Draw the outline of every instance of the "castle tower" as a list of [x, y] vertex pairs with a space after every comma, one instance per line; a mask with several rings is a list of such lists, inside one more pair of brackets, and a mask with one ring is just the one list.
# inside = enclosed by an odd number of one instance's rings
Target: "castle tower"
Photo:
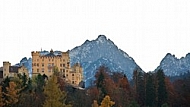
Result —
[[11, 66], [11, 63], [7, 62], [3, 62], [3, 78], [6, 78], [4, 77], [9, 76], [9, 66]]

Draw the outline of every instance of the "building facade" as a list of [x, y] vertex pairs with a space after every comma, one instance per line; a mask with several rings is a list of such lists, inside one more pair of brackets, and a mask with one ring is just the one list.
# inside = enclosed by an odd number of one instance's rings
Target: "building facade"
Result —
[[29, 73], [27, 68], [24, 66], [18, 66], [20, 67], [16, 66], [11, 66], [11, 63], [7, 62], [3, 62], [3, 66], [0, 70], [0, 74], [1, 76], [0, 77], [2, 78], [6, 78], [7, 76], [10, 77], [15, 77], [19, 74], [23, 75], [25, 73], [26, 76], [29, 77]]
[[[50, 52], [41, 51], [31, 52], [32, 58], [32, 74], [35, 75], [41, 74], [42, 75], [44, 74], [49, 77], [53, 74], [54, 68], [57, 67], [58, 69], [59, 74], [61, 74], [63, 78], [73, 85], [75, 84], [79, 85], [77, 84], [82, 81], [83, 77], [82, 67], [78, 65], [76, 66], [71, 67], [70, 65], [70, 61], [69, 52], [67, 52], [55, 51], [55, 53], [52, 49]], [[79, 77], [80, 74], [80, 79]]]

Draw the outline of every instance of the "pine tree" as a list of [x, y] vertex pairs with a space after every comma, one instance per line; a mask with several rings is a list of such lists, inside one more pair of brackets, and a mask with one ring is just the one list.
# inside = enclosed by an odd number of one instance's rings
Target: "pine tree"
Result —
[[43, 88], [45, 84], [45, 78], [40, 74], [38, 74], [34, 79], [33, 85], [34, 83], [36, 86], [36, 92], [38, 93], [42, 93], [43, 92]]
[[105, 96], [106, 95], [108, 94], [108, 90], [106, 90], [106, 80], [108, 80], [109, 75], [108, 75], [107, 71], [108, 73], [108, 68], [104, 66], [100, 66], [102, 67], [99, 67], [98, 71], [95, 76], [96, 79], [95, 82], [96, 85], [98, 90], [99, 90], [99, 97], [98, 101], [99, 105], [100, 103], [103, 99]]
[[11, 106], [11, 107], [18, 102], [18, 99], [19, 95], [18, 94], [19, 90], [17, 89], [16, 88], [16, 84], [13, 82], [9, 82], [9, 87], [6, 87], [7, 93], [5, 93], [5, 96], [8, 98], [4, 101], [6, 102], [6, 106]]
[[2, 107], [6, 104], [4, 104], [4, 100], [3, 96], [2, 87], [0, 85], [0, 107]]
[[46, 95], [45, 102], [43, 105], [43, 107], [68, 107], [68, 105], [64, 104], [66, 95], [66, 93], [62, 92], [61, 91], [57, 83], [57, 77], [54, 75], [52, 75], [51, 79], [50, 77], [47, 83], [44, 88], [44, 94]]
[[22, 79], [22, 85], [21, 83], [22, 88], [26, 88], [26, 87], [28, 80], [28, 79], [25, 73], [24, 74], [20, 76], [21, 81]]
[[2, 90], [5, 94], [7, 92], [6, 87], [9, 87], [10, 78], [7, 76], [2, 82]]
[[132, 93], [135, 100], [136, 102], [137, 100], [137, 80], [138, 82], [137, 78], [138, 72], [139, 71], [135, 70], [133, 72], [133, 81], [132, 82], [133, 88], [132, 92], [134, 93]]
[[131, 101], [129, 105], [126, 107], [140, 107], [138, 103], [135, 101]]
[[164, 73], [162, 69], [159, 69], [157, 72], [157, 76], [156, 74], [157, 80], [157, 97], [158, 107], [159, 107], [163, 104], [167, 102], [167, 98], [168, 98], [166, 87], [165, 82], [165, 77]]
[[101, 103], [101, 106], [99, 107], [111, 107], [116, 103], [112, 101], [111, 101], [110, 97], [107, 95], [106, 95]]
[[152, 73], [147, 73], [146, 76], [146, 106], [153, 107], [155, 107], [156, 101], [156, 93], [155, 86], [154, 82], [153, 75]]
[[43, 89], [45, 85], [45, 79], [41, 74], [37, 74], [39, 75], [33, 77], [32, 79], [32, 83], [30, 80], [28, 84], [30, 86], [31, 90], [29, 91], [34, 92], [32, 96], [34, 97], [34, 100], [32, 101], [35, 101], [35, 106], [40, 107], [38, 106], [42, 106], [44, 101], [45, 101], [45, 96], [43, 92], [44, 89]]
[[144, 106], [145, 104], [145, 84], [144, 73], [140, 72], [138, 72], [137, 79], [137, 85], [136, 89], [138, 90], [136, 90], [137, 96], [137, 100], [140, 105], [140, 106]]

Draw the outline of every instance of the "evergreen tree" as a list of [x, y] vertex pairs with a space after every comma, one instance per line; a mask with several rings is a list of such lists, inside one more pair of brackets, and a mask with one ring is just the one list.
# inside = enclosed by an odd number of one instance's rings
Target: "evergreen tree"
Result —
[[133, 79], [132, 83], [133, 87], [132, 92], [134, 100], [137, 101], [137, 79], [138, 71], [136, 70], [134, 70], [133, 75]]
[[9, 82], [9, 87], [6, 87], [7, 91], [7, 93], [5, 93], [5, 96], [8, 98], [4, 101], [6, 102], [6, 106], [10, 107], [9, 106], [11, 107], [15, 105], [18, 101], [19, 94], [18, 96], [18, 93], [19, 91], [20, 90], [16, 89], [16, 84], [13, 82]]
[[33, 89], [32, 85], [32, 81], [30, 77], [28, 80], [28, 83], [26, 87], [28, 91], [29, 89], [30, 93]]
[[96, 79], [95, 82], [96, 85], [98, 90], [99, 90], [99, 96], [98, 103], [100, 103], [103, 99], [105, 96], [105, 95], [109, 94], [108, 93], [106, 89], [106, 81], [108, 78], [109, 77], [107, 73], [108, 72], [108, 68], [104, 66], [101, 66], [98, 70], [98, 71], [95, 76]]
[[156, 103], [156, 93], [155, 86], [154, 82], [153, 75], [152, 73], [147, 73], [146, 76], [146, 106], [153, 107], [157, 106], [155, 105]]
[[43, 92], [44, 89], [43, 89], [45, 85], [45, 76], [44, 76], [40, 74], [38, 74], [38, 75], [33, 77], [32, 80], [31, 84], [32, 82], [31, 86], [32, 84], [32, 88], [31, 92], [34, 92], [32, 96], [34, 97], [36, 107], [37, 106], [42, 106], [44, 101], [45, 101], [45, 96]]
[[162, 104], [167, 103], [167, 98], [168, 98], [165, 82], [165, 77], [164, 73], [162, 69], [159, 69], [157, 72], [157, 76], [156, 74], [157, 80], [157, 97], [158, 107], [160, 107]]
[[8, 76], [2, 81], [1, 85], [2, 83], [2, 90], [5, 94], [7, 92], [6, 87], [9, 87], [10, 78]]
[[126, 107], [140, 107], [138, 103], [135, 101], [131, 101], [129, 105]]
[[110, 97], [109, 97], [107, 94], [101, 103], [101, 106], [99, 107], [111, 107], [116, 103], [112, 101], [111, 101]]
[[138, 72], [137, 79], [137, 91], [136, 89], [137, 93], [136, 91], [137, 95], [137, 100], [140, 105], [140, 106], [144, 106], [145, 104], [145, 84], [144, 73], [140, 72]]
[[69, 106], [65, 104], [66, 93], [62, 92], [61, 91], [57, 83], [57, 77], [54, 75], [52, 75], [51, 79], [50, 77], [47, 83], [44, 88], [44, 93], [46, 97], [45, 98], [45, 104], [44, 102], [43, 107], [67, 107]]
[[34, 79], [34, 80], [33, 84], [37, 93], [42, 93], [43, 92], [43, 88], [45, 84], [45, 80], [44, 76], [43, 76], [40, 74], [38, 74]]
[[28, 80], [28, 78], [25, 73], [24, 74], [19, 76], [19, 78], [20, 78], [22, 82], [21, 87], [24, 88], [26, 87]]

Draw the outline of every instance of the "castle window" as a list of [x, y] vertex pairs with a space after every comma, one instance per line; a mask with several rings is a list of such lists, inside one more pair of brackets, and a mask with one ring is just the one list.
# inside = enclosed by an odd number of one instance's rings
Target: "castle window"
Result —
[[34, 63], [34, 66], [36, 66], [36, 63]]
[[65, 64], [63, 64], [63, 67], [65, 67]]
[[42, 72], [44, 72], [44, 68], [42, 68]]
[[49, 68], [51, 65], [51, 63], [48, 63]]
[[37, 72], [39, 72], [39, 69], [37, 69]]
[[68, 77], [68, 74], [66, 74], [66, 77]]
[[71, 75], [74, 76], [74, 74]]
[[48, 72], [51, 72], [51, 69], [48, 69]]
[[42, 63], [42, 67], [44, 67], [44, 63]]
[[44, 58], [41, 60], [44, 61]]
[[65, 62], [65, 59], [63, 59], [63, 62]]
[[62, 67], [62, 64], [60, 64], [60, 67]]
[[39, 63], [37, 63], [37, 67], [39, 67]]
[[49, 61], [51, 61], [50, 58]]
[[72, 84], [74, 84], [74, 81], [72, 81]]
[[54, 61], [54, 59], [51, 60]]
[[60, 69], [60, 72], [62, 72], [62, 69]]
[[65, 71], [68, 73], [68, 70]]
[[65, 69], [63, 69], [64, 74], [65, 73]]

